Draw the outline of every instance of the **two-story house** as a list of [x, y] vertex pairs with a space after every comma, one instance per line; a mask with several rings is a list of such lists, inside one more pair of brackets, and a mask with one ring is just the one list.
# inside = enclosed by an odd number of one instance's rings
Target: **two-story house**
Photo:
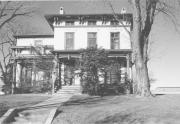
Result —
[[[130, 37], [127, 31], [130, 31], [132, 27], [132, 14], [128, 13], [106, 14], [107, 13], [99, 14], [64, 14], [63, 8], [60, 8], [59, 14], [45, 15], [46, 20], [53, 29], [54, 35], [24, 35], [16, 36], [17, 40], [17, 45], [12, 48], [15, 53], [14, 59], [16, 63], [14, 67], [14, 78], [17, 87], [29, 80], [29, 82], [44, 80], [47, 78], [43, 69], [36, 70], [38, 66], [36, 60], [39, 56], [44, 57], [42, 61], [50, 61], [54, 59], [55, 56], [58, 61], [58, 82], [62, 85], [76, 85], [80, 84], [80, 80], [78, 76], [71, 76], [75, 73], [72, 68], [76, 65], [75, 60], [80, 59], [80, 50], [89, 47], [95, 47], [102, 48], [109, 52], [109, 58], [113, 59], [117, 59], [120, 64], [119, 70], [121, 71], [118, 80], [119, 83], [123, 83], [125, 76], [132, 77], [131, 68], [131, 51], [132, 53]], [[115, 78], [117, 82], [116, 74], [109, 73], [109, 83], [114, 81], [112, 80]], [[37, 48], [38, 52], [34, 52]], [[49, 75], [49, 79], [51, 79], [51, 75]], [[68, 83], [68, 78], [71, 78]], [[37, 54], [39, 51], [41, 55]], [[32, 83], [29, 84], [32, 85]]]

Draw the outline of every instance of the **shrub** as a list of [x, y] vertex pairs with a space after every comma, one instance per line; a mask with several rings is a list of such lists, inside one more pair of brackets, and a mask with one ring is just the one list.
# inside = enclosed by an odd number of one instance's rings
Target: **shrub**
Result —
[[33, 87], [31, 84], [27, 83], [22, 84], [19, 88], [16, 88], [16, 93], [41, 93], [50, 92], [51, 90], [51, 83], [48, 81], [37, 81], [33, 83]]
[[90, 79], [92, 78], [88, 78], [84, 79], [84, 80], [82, 84], [82, 93], [85, 93], [91, 95], [98, 95], [99, 86], [95, 86], [98, 84], [93, 80]]
[[10, 85], [4, 85], [2, 91], [6, 94], [11, 94], [12, 86]]
[[102, 96], [109, 95], [115, 95], [124, 94], [128, 94], [132, 93], [132, 83], [129, 81], [127, 79], [125, 83], [119, 83], [115, 82], [117, 83], [107, 84], [101, 84], [100, 87], [99, 92], [98, 94]]
[[99, 86], [100, 86], [99, 78], [100, 74], [104, 73], [104, 71], [108, 64], [108, 53], [106, 53], [104, 49], [99, 49], [92, 47], [93, 48], [88, 48], [82, 51], [81, 56], [82, 54], [82, 57], [80, 61], [80, 67], [81, 71], [80, 76], [81, 77], [83, 81], [82, 85], [83, 91], [84, 93], [88, 93], [90, 95], [98, 95]]
[[[100, 49], [92, 47], [93, 48], [88, 48], [82, 51], [81, 55], [82, 55], [80, 62], [80, 66], [81, 72], [79, 75], [81, 77], [82, 81], [82, 87], [83, 93], [86, 93], [90, 95], [110, 95], [124, 93], [129, 93], [127, 92], [131, 91], [131, 82], [126, 79], [125, 78], [125, 83], [119, 83], [120, 77], [117, 77], [117, 80], [114, 80], [110, 82], [112, 84], [107, 84], [107, 74], [110, 72], [112, 72], [118, 75], [120, 75], [120, 69], [119, 71], [120, 66], [119, 62], [117, 60], [109, 59], [108, 58], [108, 54], [104, 49]], [[100, 82], [99, 80], [99, 76], [100, 77], [104, 78], [104, 81]]]

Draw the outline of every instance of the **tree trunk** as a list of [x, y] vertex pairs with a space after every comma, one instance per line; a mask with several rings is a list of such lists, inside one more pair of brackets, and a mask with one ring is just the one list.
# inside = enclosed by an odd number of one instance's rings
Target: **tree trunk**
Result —
[[136, 76], [135, 83], [136, 83], [134, 91], [135, 91], [135, 94], [142, 96], [149, 96], [151, 95], [150, 91], [150, 87], [148, 73], [147, 65], [147, 61], [144, 61], [143, 50], [141, 43], [143, 42], [141, 36], [142, 38], [142, 34], [141, 30], [142, 28], [141, 11], [140, 4], [140, 0], [132, 0], [133, 8], [134, 11], [133, 16], [133, 28], [132, 39], [131, 39], [133, 42], [133, 52], [135, 68]]
[[135, 63], [136, 71], [136, 75], [137, 87], [136, 92], [137, 90], [136, 94], [142, 96], [149, 96], [151, 95], [150, 91], [150, 87], [148, 73], [147, 65], [146, 62], [145, 64], [143, 60], [139, 58], [140, 59], [136, 59]]

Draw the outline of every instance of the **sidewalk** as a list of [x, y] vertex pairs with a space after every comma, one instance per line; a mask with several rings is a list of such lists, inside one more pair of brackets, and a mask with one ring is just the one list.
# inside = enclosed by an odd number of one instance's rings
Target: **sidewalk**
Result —
[[18, 112], [17, 116], [14, 117], [14, 121], [12, 122], [9, 123], [11, 124], [51, 124], [51, 123], [56, 112], [57, 107], [58, 107], [64, 103], [65, 102], [69, 100], [74, 94], [62, 94], [64, 95], [57, 94], [53, 94], [52, 97], [42, 102], [27, 108], [24, 108], [22, 111]]

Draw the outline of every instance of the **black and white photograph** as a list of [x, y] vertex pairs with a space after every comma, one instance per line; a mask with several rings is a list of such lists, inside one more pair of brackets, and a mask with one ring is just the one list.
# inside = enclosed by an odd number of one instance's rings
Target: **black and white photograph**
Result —
[[180, 0], [43, 0], [23, 0], [19, 1], [15, 0], [0, 0], [0, 124], [180, 124], [180, 54]]

